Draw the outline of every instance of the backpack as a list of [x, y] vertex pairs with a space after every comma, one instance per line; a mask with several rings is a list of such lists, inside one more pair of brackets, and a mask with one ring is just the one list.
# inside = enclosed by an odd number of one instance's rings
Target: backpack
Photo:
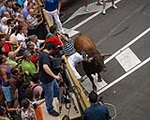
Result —
[[[44, 89], [41, 94], [41, 99], [44, 99]], [[33, 86], [32, 91], [34, 91], [34, 90], [37, 86], [41, 86], [37, 84]]]

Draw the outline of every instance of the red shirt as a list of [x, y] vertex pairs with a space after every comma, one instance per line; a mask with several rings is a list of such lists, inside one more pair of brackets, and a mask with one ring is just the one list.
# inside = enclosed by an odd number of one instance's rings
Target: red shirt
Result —
[[32, 55], [31, 58], [31, 62], [35, 64], [37, 63], [38, 59], [39, 58], [35, 55]]
[[49, 37], [45, 39], [45, 43], [52, 42], [56, 47], [64, 45], [63, 44], [62, 42], [57, 36], [53, 35], [51, 36], [49, 36]]
[[3, 44], [4, 52], [9, 53], [11, 51], [11, 47], [9, 46], [12, 45], [8, 42], [6, 42]]

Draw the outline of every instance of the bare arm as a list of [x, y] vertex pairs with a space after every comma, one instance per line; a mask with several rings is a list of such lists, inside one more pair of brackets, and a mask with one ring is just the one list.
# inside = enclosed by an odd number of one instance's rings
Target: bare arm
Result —
[[45, 99], [42, 99], [37, 101], [37, 106], [39, 106], [45, 102]]
[[1, 74], [3, 78], [4, 82], [4, 83], [8, 84], [9, 82], [9, 80], [7, 78], [6, 71], [3, 67], [1, 70]]
[[58, 5], [58, 9], [57, 7], [58, 13], [59, 14], [60, 14], [61, 4], [59, 1]]
[[22, 46], [22, 41], [19, 46], [14, 52], [16, 55], [18, 53]]
[[57, 33], [63, 41], [68, 41], [68, 38], [63, 34], [59, 31], [57, 31]]
[[59, 75], [55, 75], [46, 63], [45, 65], [44, 63], [43, 68], [47, 74], [51, 76], [57, 80], [60, 80], [60, 76]]

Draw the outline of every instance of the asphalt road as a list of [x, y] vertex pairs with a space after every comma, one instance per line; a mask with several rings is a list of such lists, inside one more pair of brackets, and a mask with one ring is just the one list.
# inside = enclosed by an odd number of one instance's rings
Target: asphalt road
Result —
[[[100, 95], [104, 96], [104, 101], [115, 105], [117, 111], [117, 115], [115, 120], [150, 120], [150, 68], [150, 23], [150, 0], [122, 0], [117, 3], [118, 10], [114, 10], [113, 8], [109, 8], [106, 15], [103, 15], [99, 12], [96, 16], [97, 11], [81, 15], [78, 15], [66, 23], [65, 22], [72, 14], [82, 6], [82, 2], [78, 1], [73, 3], [69, 5], [62, 11], [64, 15], [62, 18], [65, 24], [63, 26], [69, 29], [73, 29], [82, 33], [89, 35], [94, 40], [98, 50], [102, 53], [113, 53], [105, 62], [107, 68], [107, 72], [101, 74], [103, 78], [107, 84], [107, 85], [98, 91]], [[89, 20], [86, 20], [90, 17], [95, 14], [95, 17]]]

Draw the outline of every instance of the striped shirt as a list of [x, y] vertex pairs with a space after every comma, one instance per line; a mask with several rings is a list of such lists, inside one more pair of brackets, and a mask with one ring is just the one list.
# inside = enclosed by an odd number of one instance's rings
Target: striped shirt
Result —
[[76, 51], [73, 44], [73, 40], [69, 39], [68, 41], [64, 42], [63, 49], [65, 53], [66, 56], [70, 56], [76, 52]]
[[38, 21], [36, 17], [33, 17], [29, 14], [27, 17], [27, 21], [34, 27], [38, 24]]

